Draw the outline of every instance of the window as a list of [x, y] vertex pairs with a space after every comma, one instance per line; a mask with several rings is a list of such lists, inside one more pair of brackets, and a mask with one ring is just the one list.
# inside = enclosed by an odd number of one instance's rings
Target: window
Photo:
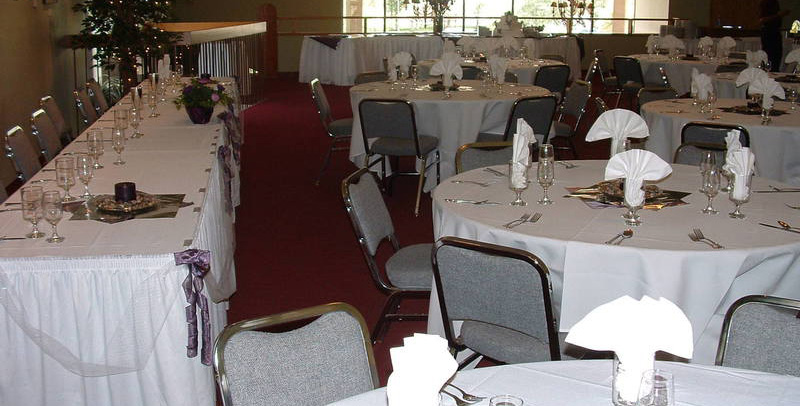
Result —
[[[545, 33], [554, 33], [565, 32], [565, 23], [554, 12], [552, 6], [554, 0], [456, 0], [444, 19], [444, 31], [454, 33], [479, 33], [479, 27], [494, 28], [494, 23], [506, 12], [511, 11], [527, 26], [542, 26]], [[401, 33], [428, 32], [432, 31], [432, 20], [425, 17], [424, 0], [343, 0], [344, 16], [344, 33], [378, 33], [382, 32]], [[583, 16], [574, 16], [572, 31], [578, 33], [657, 33], [660, 26], [668, 22], [669, 0], [594, 0], [594, 18], [590, 18], [588, 11], [584, 12]]]

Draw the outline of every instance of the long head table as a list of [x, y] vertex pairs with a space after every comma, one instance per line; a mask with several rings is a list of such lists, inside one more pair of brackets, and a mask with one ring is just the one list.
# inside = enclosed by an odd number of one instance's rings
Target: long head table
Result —
[[[226, 184], [217, 151], [229, 139], [223, 124], [192, 125], [187, 115], [169, 102], [159, 104], [160, 117], [145, 119], [140, 128], [144, 138], [128, 140], [123, 155], [126, 165], [113, 166], [114, 152], [107, 141], [101, 161], [106, 168], [96, 170], [89, 187], [94, 194], [113, 194], [115, 182], [134, 181], [138, 189], [152, 194], [184, 194], [189, 206], [180, 209], [175, 218], [137, 219], [111, 224], [88, 220], [71, 220], [68, 212], [59, 224], [59, 232], [67, 239], [59, 244], [49, 244], [44, 239], [4, 241], [0, 245], [0, 337], [0, 355], [5, 361], [0, 371], [0, 404], [53, 405], [214, 405], [215, 393], [211, 367], [201, 363], [200, 357], [187, 358], [187, 304], [182, 285], [188, 273], [187, 265], [177, 265], [174, 254], [193, 247], [211, 252], [211, 266], [202, 295], [210, 298], [211, 338], [226, 324], [226, 299], [235, 291], [232, 214], [226, 198]], [[21, 218], [19, 210], [0, 213], [0, 234], [10, 236], [24, 236], [32, 226]], [[108, 139], [113, 125], [113, 110], [131, 107], [125, 98], [91, 126], [102, 129]], [[86, 151], [85, 136], [67, 146], [61, 155]], [[33, 179], [53, 179], [55, 173], [41, 170]], [[53, 182], [42, 182], [45, 190], [62, 190]], [[82, 184], [70, 188], [73, 195], [82, 194]], [[6, 202], [20, 202], [19, 191]], [[43, 221], [39, 227], [49, 232], [49, 226]], [[201, 335], [204, 328], [198, 311]], [[53, 161], [44, 168], [54, 168]]]

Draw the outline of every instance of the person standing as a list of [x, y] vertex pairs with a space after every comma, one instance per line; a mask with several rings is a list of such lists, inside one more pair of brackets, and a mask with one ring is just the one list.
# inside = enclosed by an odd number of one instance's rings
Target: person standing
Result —
[[761, 0], [759, 5], [760, 13], [761, 38], [762, 48], [767, 54], [771, 65], [771, 70], [776, 71], [780, 70], [783, 53], [782, 46], [783, 41], [780, 30], [782, 25], [782, 18], [788, 14], [790, 10], [781, 10], [778, 0]]

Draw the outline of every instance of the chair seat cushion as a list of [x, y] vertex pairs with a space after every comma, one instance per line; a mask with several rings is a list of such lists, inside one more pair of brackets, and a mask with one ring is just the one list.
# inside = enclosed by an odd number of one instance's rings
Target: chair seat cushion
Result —
[[346, 118], [333, 121], [328, 125], [328, 129], [330, 133], [334, 136], [348, 136], [352, 134], [353, 118]]
[[[398, 156], [412, 156], [416, 155], [416, 151], [413, 139], [386, 137], [378, 137], [372, 144], [370, 148], [372, 153], [376, 154]], [[422, 155], [426, 155], [438, 147], [438, 138], [432, 136], [418, 135], [419, 141], [420, 151]]]
[[627, 83], [621, 85], [622, 90], [627, 93], [638, 93], [638, 91], [644, 86], [640, 83], [634, 82], [627, 82]]
[[551, 132], [551, 137], [569, 137], [573, 135], [573, 128], [569, 124], [562, 122], [558, 121], [554, 121], [552, 125], [553, 130]]
[[433, 276], [431, 258], [432, 244], [415, 244], [404, 247], [399, 250], [388, 259], [386, 263], [386, 273], [389, 280], [392, 284], [402, 289], [425, 290], [430, 290]]
[[539, 339], [520, 332], [493, 324], [475, 321], [464, 321], [461, 328], [460, 338], [462, 343], [472, 350], [501, 362], [508, 363], [519, 363], [545, 361], [551, 361], [549, 344]]

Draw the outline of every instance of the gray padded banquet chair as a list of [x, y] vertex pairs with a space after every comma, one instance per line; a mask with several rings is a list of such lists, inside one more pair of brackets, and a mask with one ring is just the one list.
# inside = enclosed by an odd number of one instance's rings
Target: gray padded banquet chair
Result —
[[798, 347], [798, 337], [800, 337], [800, 301], [790, 299], [758, 295], [752, 295], [741, 298], [731, 305], [725, 316], [716, 359], [716, 365], [754, 370], [787, 375], [800, 376], [800, 351]]
[[98, 119], [99, 117], [85, 88], [73, 90], [73, 94], [79, 115], [85, 127], [88, 127]]
[[5, 153], [8, 158], [11, 159], [17, 172], [17, 178], [24, 182], [28, 180], [37, 172], [41, 169], [41, 165], [38, 152], [34, 146], [34, 141], [24, 131], [20, 126], [15, 126], [6, 132], [5, 139]]
[[[537, 256], [522, 250], [454, 237], [443, 237], [435, 244], [432, 255], [435, 280], [446, 338], [451, 348], [457, 352], [467, 349], [504, 363], [515, 363], [560, 360], [561, 356], [557, 326], [551, 303], [551, 284], [547, 267]], [[459, 332], [455, 332], [454, 321], [463, 321]], [[473, 357], [469, 357], [461, 365], [471, 362]]]
[[748, 65], [739, 63], [729, 63], [731, 64], [718, 65], [716, 69], [715, 68], [715, 73], [737, 73], [743, 70], [748, 67]]
[[[381, 339], [385, 330], [391, 321], [412, 320], [427, 320], [427, 314], [402, 314], [397, 312], [402, 300], [406, 298], [429, 298], [431, 289], [432, 271], [430, 256], [432, 244], [416, 244], [400, 248], [389, 213], [379, 189], [376, 175], [367, 168], [362, 168], [351, 175], [342, 182], [342, 196], [356, 236], [371, 276], [378, 289], [387, 296], [378, 321], [371, 335], [373, 344]], [[384, 240], [388, 240], [394, 252], [386, 262], [382, 273], [376, 259], [376, 255], [380, 246]]]
[[645, 87], [640, 89], [637, 94], [638, 106], [639, 111], [641, 111], [641, 107], [648, 102], [660, 100], [675, 99], [679, 97], [676, 90], [670, 87]]
[[[577, 152], [573, 140], [578, 128], [582, 121], [586, 109], [586, 105], [591, 96], [591, 83], [580, 80], [576, 80], [566, 92], [565, 97], [562, 103], [559, 107], [559, 113], [557, 118], [553, 123], [553, 137], [566, 140], [567, 146], [557, 146], [556, 148], [562, 150], [566, 149], [570, 150], [574, 159], [578, 158]], [[573, 124], [564, 121], [567, 117]]]
[[43, 97], [40, 101], [40, 107], [46, 111], [57, 130], [61, 141], [65, 145], [73, 139], [71, 128], [66, 122], [63, 115], [54, 98], [50, 95]]
[[603, 49], [595, 49], [594, 52], [595, 58], [597, 62], [597, 69], [600, 74], [605, 94], [619, 94], [619, 83], [616, 76], [611, 75], [610, 65]]
[[675, 153], [673, 161], [677, 163], [692, 165], [696, 165], [700, 163], [704, 151], [714, 151], [718, 165], [722, 165], [725, 161], [727, 145], [725, 141], [728, 132], [735, 129], [740, 131], [740, 142], [743, 147], [749, 147], [749, 134], [747, 130], [741, 126], [702, 122], [689, 122], [682, 128], [681, 137], [681, 144]]
[[[366, 149], [365, 165], [368, 169], [380, 161], [382, 170], [382, 178], [386, 180], [386, 157], [415, 157], [422, 162], [421, 170], [417, 172], [400, 172], [396, 166], [392, 175], [411, 175], [418, 176], [418, 184], [414, 212], [418, 217], [421, 197], [427, 170], [431, 165], [436, 164], [437, 184], [439, 180], [440, 166], [437, 137], [418, 134], [413, 106], [407, 100], [385, 99], [364, 99], [359, 104], [359, 114], [364, 145]], [[433, 153], [436, 161], [430, 164], [428, 158]], [[379, 159], [372, 161], [373, 155], [380, 155]]]
[[462, 66], [462, 80], [482, 80], [484, 75], [483, 71], [479, 67], [473, 66]]
[[618, 95], [614, 106], [618, 108], [622, 95], [636, 96], [641, 88], [645, 87], [643, 75], [640, 63], [637, 59], [625, 56], [618, 56], [614, 58], [614, 68], [617, 76], [618, 88]]
[[598, 116], [603, 113], [609, 110], [608, 106], [607, 105], [604, 100], [600, 97], [595, 97], [594, 100], [596, 107], [596, 115]]
[[94, 78], [91, 78], [86, 84], [87, 91], [97, 112], [98, 116], [102, 116], [109, 108], [109, 105], [106, 99], [101, 86]]
[[516, 100], [513, 105], [503, 134], [485, 133], [479, 133], [477, 137], [477, 142], [496, 141], [502, 141], [513, 140], [513, 135], [516, 131], [518, 118], [524, 118], [527, 123], [531, 126], [535, 134], [540, 135], [544, 135], [544, 140], [546, 143], [552, 124], [556, 109], [557, 101], [555, 96], [550, 95], [546, 96], [538, 96], [521, 98]]
[[[313, 307], [242, 321], [228, 325], [220, 334], [216, 340], [213, 363], [224, 406], [258, 406], [262, 405], [281, 406], [320, 406], [375, 389], [379, 384], [372, 347], [368, 341], [368, 332], [364, 319], [353, 306], [343, 303], [330, 303]], [[297, 322], [314, 318], [311, 322], [293, 330], [277, 332], [255, 331], [289, 325], [294, 327]]]
[[354, 84], [357, 85], [366, 83], [377, 82], [383, 82], [388, 80], [388, 74], [383, 71], [375, 71], [371, 72], [363, 72], [358, 74], [354, 80]]
[[504, 77], [504, 81], [507, 83], [518, 83], [518, 76], [512, 72], [508, 71], [506, 71]]
[[465, 144], [459, 147], [455, 156], [455, 165], [457, 174], [474, 169], [489, 166], [507, 164], [512, 158], [512, 141], [488, 141], [486, 142], [477, 142]]
[[559, 99], [563, 96], [569, 80], [570, 73], [570, 69], [568, 65], [550, 65], [540, 67], [537, 72], [533, 84], [547, 89], [556, 94]]
[[598, 71], [598, 61], [596, 57], [594, 57], [588, 68], [585, 76], [584, 79], [585, 82], [591, 82]]
[[42, 108], [32, 113], [31, 120], [31, 127], [32, 133], [38, 142], [41, 152], [44, 157], [45, 161], [51, 161], [61, 151], [62, 145], [58, 131], [48, 115]]
[[10, 186], [18, 180], [17, 176], [18, 174], [12, 161], [7, 156], [0, 156], [0, 203], [7, 199]]
[[[330, 145], [324, 157], [322, 166], [315, 179], [315, 184], [319, 184], [322, 175], [329, 163], [332, 153], [338, 151], [348, 151], [350, 138], [352, 132], [353, 118], [347, 118], [334, 120], [331, 113], [331, 109], [321, 83], [316, 77], [310, 83], [311, 95], [326, 133], [330, 139]], [[348, 146], [338, 146], [342, 143], [348, 143]]]

